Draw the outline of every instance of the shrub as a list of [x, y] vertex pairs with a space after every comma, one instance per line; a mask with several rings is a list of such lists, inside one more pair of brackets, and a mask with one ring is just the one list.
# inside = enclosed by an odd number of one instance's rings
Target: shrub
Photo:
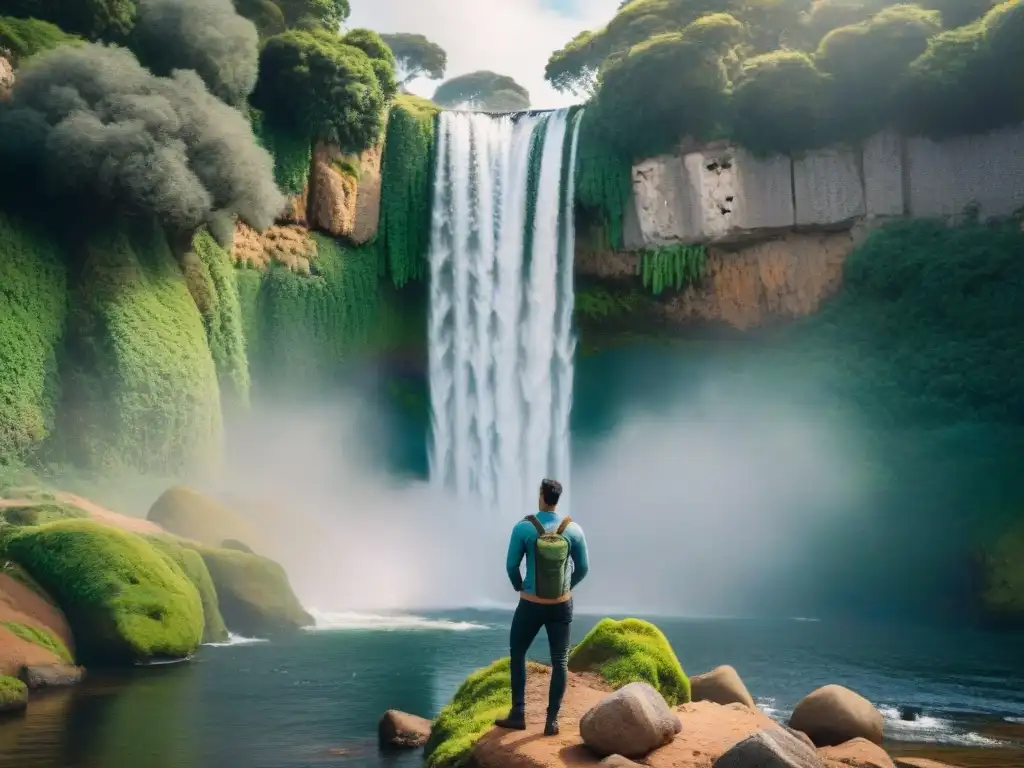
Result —
[[203, 634], [203, 612], [199, 594], [178, 568], [171, 566], [144, 538], [86, 520], [67, 520], [22, 530], [7, 541], [6, 554], [22, 565], [57, 602], [67, 616], [83, 661], [127, 663], [156, 658], [188, 656], [197, 649]]
[[569, 669], [575, 672], [596, 672], [616, 689], [635, 681], [647, 682], [659, 691], [671, 706], [690, 701], [690, 686], [689, 681], [666, 638], [658, 628], [647, 622], [636, 619], [615, 620], [607, 618], [601, 620], [569, 654]]

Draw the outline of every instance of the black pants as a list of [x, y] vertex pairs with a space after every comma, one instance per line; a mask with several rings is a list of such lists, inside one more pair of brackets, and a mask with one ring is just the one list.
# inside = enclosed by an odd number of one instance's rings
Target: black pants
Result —
[[572, 600], [556, 604], [540, 604], [521, 599], [512, 619], [510, 638], [512, 705], [513, 712], [523, 712], [525, 703], [526, 667], [526, 654], [541, 628], [545, 627], [549, 645], [552, 669], [547, 716], [550, 721], [557, 717], [567, 684], [567, 658], [569, 649], [573, 608]]

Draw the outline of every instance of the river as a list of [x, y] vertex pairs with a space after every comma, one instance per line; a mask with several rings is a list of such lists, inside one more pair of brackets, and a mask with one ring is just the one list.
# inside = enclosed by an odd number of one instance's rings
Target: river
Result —
[[[416, 617], [387, 617], [346, 614], [317, 616], [321, 628], [286, 640], [203, 648], [191, 662], [115, 674], [95, 673], [74, 691], [34, 699], [26, 715], [0, 722], [0, 768], [275, 768], [420, 766], [421, 753], [379, 754], [375, 738], [377, 718], [389, 707], [433, 717], [469, 672], [505, 654], [508, 612], [468, 611]], [[817, 686], [832, 682], [847, 685], [869, 698], [885, 713], [887, 737], [894, 752], [942, 754], [957, 765], [1024, 766], [1024, 637], [887, 624], [843, 623], [803, 619], [657, 618], [688, 672], [694, 675], [726, 662], [736, 667], [763, 709], [782, 719], [800, 698]], [[900, 722], [896, 709], [900, 704], [921, 707], [924, 715], [914, 723]], [[599, 617], [577, 616], [573, 635], [580, 639]], [[547, 646], [542, 636], [532, 650], [541, 661]]]

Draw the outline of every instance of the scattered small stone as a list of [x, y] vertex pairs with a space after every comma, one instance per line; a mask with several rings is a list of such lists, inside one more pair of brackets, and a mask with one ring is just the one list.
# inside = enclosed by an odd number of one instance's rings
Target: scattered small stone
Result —
[[609, 768], [640, 768], [640, 764], [620, 755], [614, 754], [603, 759], [600, 764]]
[[735, 669], [728, 665], [722, 665], [706, 673], [692, 677], [690, 679], [692, 701], [709, 701], [723, 705], [738, 703], [753, 708], [755, 703], [751, 695]]
[[880, 745], [883, 737], [884, 723], [881, 713], [864, 697], [849, 689], [838, 685], [827, 685], [814, 691], [799, 702], [792, 713], [788, 725], [792, 728], [805, 732], [817, 747], [834, 746], [860, 737]]
[[815, 750], [787, 731], [781, 728], [775, 728], [753, 734], [739, 742], [724, 753], [713, 763], [714, 768], [824, 768], [825, 763]]
[[672, 741], [675, 735], [682, 730], [682, 724], [678, 717], [669, 707], [659, 692], [647, 683], [634, 681], [604, 698], [583, 715], [579, 725], [580, 734], [585, 745], [598, 756], [620, 755], [629, 758], [639, 758]]
[[19, 677], [26, 685], [32, 691], [50, 688], [66, 687], [78, 684], [83, 679], [85, 672], [84, 668], [68, 665], [51, 665], [23, 666], [19, 673]]
[[431, 721], [418, 716], [395, 710], [388, 710], [382, 716], [378, 725], [378, 733], [380, 746], [388, 748], [411, 749], [421, 747], [429, 740], [432, 725]]

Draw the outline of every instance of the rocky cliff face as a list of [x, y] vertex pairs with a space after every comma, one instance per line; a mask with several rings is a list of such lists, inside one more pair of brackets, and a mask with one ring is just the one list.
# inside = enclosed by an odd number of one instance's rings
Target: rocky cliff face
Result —
[[314, 151], [308, 198], [308, 222], [311, 227], [344, 237], [359, 245], [369, 241], [378, 231], [381, 193], [381, 168], [382, 146], [378, 145], [358, 155], [345, 155], [334, 145], [319, 143]]
[[14, 86], [15, 79], [13, 67], [9, 59], [0, 54], [0, 101], [9, 99]]
[[679, 243], [702, 243], [708, 245], [706, 274], [697, 286], [664, 296], [659, 305], [666, 319], [678, 324], [719, 320], [739, 329], [750, 329], [773, 320], [803, 316], [816, 310], [840, 285], [844, 261], [869, 228], [893, 217], [950, 218], [977, 215], [983, 218], [1012, 216], [1024, 209], [1024, 126], [979, 136], [962, 137], [942, 142], [880, 133], [857, 147], [834, 147], [793, 156], [756, 157], [742, 148], [721, 143], [641, 161], [633, 167], [632, 198], [624, 216], [625, 252], [616, 253], [579, 239], [576, 270], [582, 275], [611, 278], [635, 276], [641, 251]]

